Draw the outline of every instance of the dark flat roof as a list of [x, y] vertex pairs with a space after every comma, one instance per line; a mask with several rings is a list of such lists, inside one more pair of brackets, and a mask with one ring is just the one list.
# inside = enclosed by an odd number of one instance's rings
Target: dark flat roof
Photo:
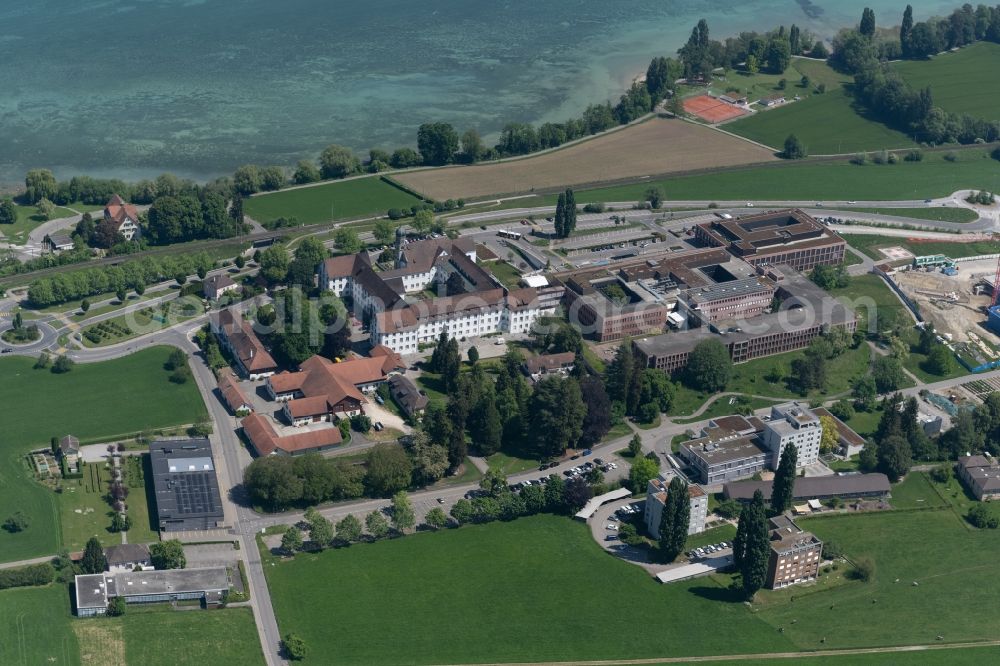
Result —
[[208, 438], [195, 439], [159, 440], [149, 445], [155, 492], [157, 521], [162, 525], [166, 521], [181, 521], [192, 518], [222, 519], [224, 515], [220, 492], [213, 461], [211, 448]]

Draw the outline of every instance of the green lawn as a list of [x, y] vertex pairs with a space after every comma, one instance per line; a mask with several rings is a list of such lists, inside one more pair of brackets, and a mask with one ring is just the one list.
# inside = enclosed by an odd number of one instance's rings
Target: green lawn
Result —
[[505, 287], [515, 288], [519, 285], [521, 278], [520, 272], [512, 265], [506, 261], [501, 260], [484, 264], [484, 267], [503, 283]]
[[688, 550], [709, 545], [713, 545], [723, 541], [730, 542], [736, 537], [736, 527], [731, 524], [726, 524], [719, 527], [709, 529], [699, 534], [690, 535], [685, 544], [685, 549]]
[[0, 560], [11, 561], [57, 552], [62, 544], [59, 505], [53, 493], [34, 481], [23, 454], [36, 446], [47, 446], [51, 437], [74, 433], [84, 443], [106, 440], [124, 434], [198, 422], [208, 413], [193, 380], [181, 386], [167, 381], [170, 373], [162, 368], [170, 351], [170, 347], [156, 347], [124, 358], [102, 363], [78, 364], [71, 372], [61, 375], [32, 368], [33, 360], [17, 357], [0, 359], [0, 375], [6, 380], [0, 384], [0, 423], [4, 423], [4, 435], [0, 442], [0, 506], [16, 507], [28, 516], [31, 525], [24, 532], [13, 534], [0, 530]]
[[322, 185], [286, 190], [271, 194], [261, 194], [246, 200], [244, 205], [245, 213], [259, 222], [267, 222], [280, 218], [297, 218], [303, 225], [343, 219], [384, 215], [389, 208], [407, 208], [420, 203], [418, 198], [374, 176], [344, 181], [335, 181]]
[[[29, 232], [47, 220], [38, 215], [34, 206], [27, 206], [15, 205], [16, 215], [16, 220], [14, 224], [0, 226], [0, 231], [4, 236], [4, 240], [16, 244], [23, 244], [27, 241]], [[75, 215], [73, 211], [63, 207], [56, 207], [51, 219], [57, 219], [71, 217]], [[84, 212], [90, 212], [103, 208], [98, 206], [90, 206], [82, 204], [73, 204], [72, 208]]]
[[[560, 517], [543, 516], [414, 536], [276, 561], [265, 553], [267, 579], [282, 632], [293, 631], [331, 662], [344, 664], [455, 663], [641, 658], [717, 654], [744, 654], [939, 643], [977, 641], [994, 636], [1000, 615], [994, 603], [1000, 584], [994, 574], [1000, 531], [969, 529], [948, 509], [920, 511], [889, 511], [802, 519], [800, 525], [825, 540], [835, 540], [850, 558], [872, 557], [876, 576], [868, 583], [845, 579], [846, 566], [821, 577], [818, 583], [775, 592], [761, 591], [751, 609], [727, 589], [730, 576], [715, 576], [663, 586], [655, 584], [643, 570], [605, 555], [592, 540], [587, 528]], [[637, 617], [657, 617], [657, 632], [635, 632]], [[627, 604], [628, 612], [607, 612], [608, 589]], [[370, 632], [378, 624], [395, 630]], [[719, 627], [724, 627], [726, 640], [719, 640]], [[715, 532], [701, 536], [716, 542]]]
[[1000, 581], [996, 577], [996, 553], [1000, 543], [998, 530], [971, 530], [949, 509], [920, 511], [878, 512], [856, 515], [841, 515], [800, 520], [800, 526], [814, 532], [820, 539], [837, 541], [849, 557], [871, 556], [876, 567], [873, 583], [852, 582], [820, 594], [810, 595], [808, 588], [793, 591], [795, 602], [765, 607], [756, 615], [776, 629], [783, 626], [783, 636], [802, 649], [831, 649], [885, 645], [934, 644], [939, 634], [947, 642], [976, 641], [995, 636], [1000, 617], [994, 602], [1000, 590]]
[[954, 162], [945, 161], [942, 153], [927, 153], [922, 162], [903, 162], [893, 165], [854, 165], [846, 161], [781, 163], [775, 166], [746, 168], [646, 181], [633, 184], [575, 191], [577, 203], [641, 200], [649, 188], [658, 187], [667, 199], [694, 200], [781, 200], [824, 199], [847, 200], [921, 199], [944, 196], [961, 189], [995, 189], [1000, 176], [1000, 161], [992, 160], [985, 149], [974, 148], [955, 152], [959, 158]]
[[991, 77], [984, 77], [980, 74], [994, 67], [1000, 58], [1000, 45], [989, 42], [979, 42], [958, 51], [936, 56], [928, 61], [902, 61], [893, 64], [896, 69], [913, 88], [931, 87], [935, 106], [951, 111], [989, 120], [1000, 119], [1000, 83]]
[[71, 628], [71, 617], [70, 596], [65, 586], [54, 584], [43, 588], [19, 588], [0, 591], [0, 663], [10, 666], [33, 666], [43, 664], [55, 666], [73, 666], [81, 663], [77, 640]]
[[[281, 632], [299, 632], [313, 652], [337, 664], [423, 664], [637, 658], [658, 656], [754, 652], [791, 649], [791, 644], [737, 603], [730, 603], [731, 593], [704, 579], [660, 587], [642, 569], [608, 556], [594, 543], [587, 527], [562, 517], [538, 516], [509, 523], [467, 527], [306, 555], [264, 566]], [[657, 617], [657, 631], [636, 631], [637, 617]], [[609, 603], [625, 604], [627, 612], [609, 611]], [[728, 638], [720, 642], [716, 628], [724, 626]], [[394, 628], [386, 631], [372, 631], [372, 627]]]
[[857, 107], [852, 95], [839, 84], [834, 84], [823, 94], [809, 94], [797, 87], [785, 91], [789, 97], [799, 94], [804, 98], [773, 109], [760, 108], [754, 115], [724, 125], [724, 129], [779, 150], [783, 149], [785, 139], [792, 133], [802, 141], [810, 154], [819, 155], [844, 154], [875, 150], [912, 148], [915, 144], [906, 134], [890, 128], [876, 119], [868, 117], [865, 111]]
[[876, 260], [884, 260], [885, 256], [877, 249], [887, 247], [902, 247], [919, 256], [938, 254], [942, 254], [956, 259], [964, 257], [1000, 253], [1000, 242], [994, 241], [977, 241], [964, 243], [945, 241], [927, 241], [915, 242], [903, 237], [887, 237], [876, 234], [842, 234], [846, 241], [852, 246]]
[[[222, 664], [265, 664], [252, 613], [249, 609], [237, 608], [221, 610], [176, 612], [161, 606], [153, 610], [131, 611], [123, 617], [100, 619], [95, 621], [107, 623], [112, 631], [120, 632], [125, 644], [126, 663], [144, 666], [200, 666], [206, 662], [206, 656], [211, 655], [210, 662]], [[100, 650], [100, 644], [95, 644], [93, 649]], [[94, 622], [88, 619], [80, 622]]]
[[[804, 355], [802, 351], [791, 352], [757, 359], [733, 366], [733, 376], [725, 391], [776, 398], [801, 399], [805, 400], [822, 398], [849, 390], [851, 381], [867, 369], [869, 358], [869, 348], [864, 344], [855, 349], [849, 349], [842, 355], [829, 361], [827, 374], [828, 378], [826, 390], [822, 392], [814, 390], [805, 396], [794, 390], [788, 381], [792, 362]], [[695, 391], [680, 384], [670, 414], [681, 416], [689, 415], [714, 395]], [[731, 413], [734, 407], [728, 404], [728, 398], [720, 398], [697, 420]], [[748, 405], [754, 409], [772, 404], [768, 400], [752, 399]], [[772, 373], [776, 367], [782, 369], [782, 376], [776, 381], [771, 381]]]
[[859, 320], [858, 329], [864, 331], [869, 330], [869, 324], [882, 312], [883, 316], [896, 317], [903, 321], [912, 321], [903, 304], [891, 290], [882, 278], [873, 274], [867, 274], [851, 277], [849, 286], [843, 288], [830, 290], [831, 294], [839, 298], [846, 304], [854, 308]]
[[503, 452], [497, 452], [486, 458], [490, 468], [499, 469], [507, 476], [513, 475], [522, 472], [535, 469], [539, 466], [539, 461], [536, 459], [523, 458]]
[[[790, 658], [760, 659], [753, 659], [751, 663], [755, 666], [790, 666], [794, 664], [804, 663], [810, 666], [864, 666], [873, 665], [898, 666], [939, 666], [943, 664], [950, 666], [981, 666], [990, 662], [994, 659], [1000, 660], [1000, 647], [984, 646], [949, 648], [948, 646], [934, 645], [926, 650], [872, 653], [811, 656], [807, 659], [798, 661]], [[712, 660], [712, 666], [747, 666], [747, 660]], [[653, 662], [666, 664], [670, 662]]]
[[939, 221], [957, 223], [966, 223], [976, 221], [979, 216], [971, 209], [946, 206], [928, 206], [921, 208], [839, 208], [836, 211], [849, 211], [889, 215], [934, 221]]

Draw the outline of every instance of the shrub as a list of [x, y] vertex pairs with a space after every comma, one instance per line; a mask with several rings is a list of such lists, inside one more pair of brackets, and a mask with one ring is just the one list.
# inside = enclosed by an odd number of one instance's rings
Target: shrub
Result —
[[924, 155], [922, 151], [918, 149], [912, 149], [903, 157], [904, 161], [911, 162], [919, 162], [923, 160]]
[[126, 609], [126, 603], [123, 597], [114, 597], [109, 602], [107, 610], [107, 615], [113, 617], [125, 615]]
[[0, 589], [5, 589], [17, 587], [40, 586], [49, 584], [55, 578], [55, 569], [49, 562], [10, 569], [0, 569]]
[[875, 562], [869, 557], [861, 557], [855, 563], [854, 577], [863, 582], [869, 582], [874, 578], [875, 572]]
[[984, 504], [977, 502], [969, 511], [967, 515], [967, 520], [976, 527], [982, 529], [996, 529], [1000, 524], [1000, 519], [990, 513]]
[[822, 552], [822, 558], [832, 560], [837, 559], [843, 556], [843, 551], [837, 542], [833, 541], [824, 541]]
[[288, 633], [283, 639], [282, 644], [289, 659], [296, 661], [301, 660], [307, 655], [307, 648], [303, 639], [295, 633]]
[[944, 155], [944, 159], [949, 162], [954, 162], [958, 161], [958, 156], [955, 152], [949, 151]]
[[583, 212], [588, 213], [601, 213], [605, 212], [605, 205], [602, 203], [588, 203], [583, 208]]

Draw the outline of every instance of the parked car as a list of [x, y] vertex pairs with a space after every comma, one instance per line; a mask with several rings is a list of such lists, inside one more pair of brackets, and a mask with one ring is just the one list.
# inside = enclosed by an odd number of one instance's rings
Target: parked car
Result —
[[597, 465], [604, 465], [604, 463], [603, 459], [599, 458], [595, 458], [593, 462]]
[[439, 497], [436, 500], [438, 504], [444, 504], [445, 502], [445, 500], [444, 499]]
[[383, 430], [384, 429], [384, 425], [380, 422], [375, 422], [374, 427], [375, 430], [379, 432]]
[[592, 454], [592, 450], [588, 448], [589, 449], [585, 449], [582, 453], [583, 456], [589, 456]]
[[616, 531], [618, 530], [618, 526], [616, 524], [612, 523], [608, 523], [606, 526], [606, 530]]

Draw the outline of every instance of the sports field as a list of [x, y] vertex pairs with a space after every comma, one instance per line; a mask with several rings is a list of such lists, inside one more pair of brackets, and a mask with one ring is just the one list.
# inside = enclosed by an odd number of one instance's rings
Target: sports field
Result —
[[639, 124], [604, 134], [571, 146], [534, 156], [497, 163], [418, 171], [397, 175], [396, 179], [424, 195], [435, 199], [484, 197], [490, 195], [528, 192], [534, 190], [696, 169], [764, 162], [776, 159], [770, 151], [702, 126], [673, 119], [655, 118]]
[[122, 434], [199, 422], [207, 413], [194, 382], [178, 385], [168, 381], [169, 373], [162, 367], [170, 351], [169, 347], [156, 347], [117, 360], [93, 364], [78, 364], [71, 372], [61, 375], [32, 368], [33, 360], [17, 357], [0, 359], [0, 422], [5, 427], [0, 443], [0, 508], [0, 521], [7, 516], [6, 510], [15, 507], [29, 518], [29, 529], [19, 533], [0, 532], [0, 561], [12, 561], [56, 552], [62, 544], [58, 505], [53, 494], [34, 481], [23, 454], [36, 446], [47, 446], [52, 436], [75, 435], [84, 443], [106, 439]]
[[694, 115], [707, 122], [713, 124], [737, 118], [748, 113], [746, 110], [708, 95], [699, 95], [683, 100], [684, 111], [689, 114]]
[[934, 104], [948, 111], [968, 114], [975, 117], [991, 120], [1000, 119], [1000, 82], [994, 76], [983, 76], [984, 72], [994, 71], [1000, 59], [1000, 44], [989, 42], [979, 42], [955, 52], [938, 55], [927, 61], [900, 61], [893, 65], [913, 88], [931, 87]]
[[340, 181], [335, 181], [319, 185], [289, 189], [273, 193], [259, 194], [244, 201], [244, 213], [258, 222], [265, 223], [280, 218], [295, 218], [303, 225], [330, 221], [384, 215], [389, 208], [407, 208], [420, 203], [419, 199], [398, 188], [387, 183], [376, 176]]
[[581, 204], [592, 202], [639, 201], [650, 187], [659, 187], [666, 200], [743, 200], [747, 201], [825, 199], [872, 201], [934, 198], [948, 195], [960, 189], [992, 189], [1000, 179], [1000, 161], [992, 160], [987, 151], [978, 148], [956, 151], [958, 158], [954, 163], [945, 160], [942, 153], [927, 153], [922, 162], [903, 162], [893, 165], [855, 165], [845, 161], [815, 163], [801, 162], [729, 170], [712, 173], [657, 179], [626, 185], [576, 191], [576, 201]]

